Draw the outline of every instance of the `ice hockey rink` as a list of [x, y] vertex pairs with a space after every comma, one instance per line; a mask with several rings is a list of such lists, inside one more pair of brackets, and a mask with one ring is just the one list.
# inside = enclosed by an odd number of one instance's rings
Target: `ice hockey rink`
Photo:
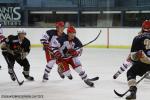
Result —
[[[42, 78], [46, 62], [42, 48], [32, 48], [30, 53], [28, 57], [27, 58], [29, 59], [31, 67], [31, 75], [33, 75], [36, 81], [32, 82], [26, 81], [21, 73], [22, 73], [22, 68], [17, 64], [15, 64], [15, 71], [20, 81], [25, 80], [24, 84], [21, 86], [18, 85], [17, 82], [12, 82], [7, 72], [7, 66], [5, 61], [2, 55], [0, 55], [0, 63], [2, 66], [2, 70], [0, 70], [0, 93], [1, 97], [0, 100], [54, 100], [125, 100], [125, 97], [121, 98], [117, 97], [114, 93], [113, 91], [115, 88], [118, 92], [122, 93], [125, 92], [128, 88], [126, 78], [126, 72], [123, 73], [118, 79], [114, 80], [112, 77], [114, 73], [118, 70], [119, 66], [126, 58], [130, 50], [128, 49], [116, 49], [88, 48], [84, 48], [83, 54], [80, 58], [83, 66], [87, 73], [90, 79], [91, 78], [97, 76], [101, 77], [100, 78], [99, 80], [95, 82], [95, 87], [93, 88], [88, 87], [80, 78], [77, 73], [75, 73], [72, 69], [73, 80], [70, 80], [66, 78], [65, 79], [61, 79], [58, 74], [57, 71], [57, 66], [55, 65], [49, 77], [49, 81], [46, 83], [42, 83]], [[144, 79], [138, 86], [137, 99], [135, 100], [149, 100], [150, 96], [150, 80], [149, 80]], [[18, 96], [19, 97], [14, 98], [13, 97], [3, 98], [7, 96]], [[25, 97], [20, 97], [20, 99], [19, 96], [23, 96]]]

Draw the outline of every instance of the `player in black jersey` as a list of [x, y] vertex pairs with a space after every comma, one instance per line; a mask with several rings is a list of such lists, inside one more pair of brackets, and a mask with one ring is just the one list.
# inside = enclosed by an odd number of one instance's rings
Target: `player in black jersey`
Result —
[[12, 80], [15, 81], [16, 79], [16, 78], [13, 71], [14, 67], [15, 61], [23, 67], [23, 72], [22, 72], [24, 76], [27, 80], [33, 81], [34, 79], [33, 77], [29, 75], [30, 67], [30, 65], [28, 59], [25, 57], [29, 54], [30, 50], [30, 41], [24, 36], [26, 36], [26, 32], [25, 29], [20, 29], [17, 31], [18, 35], [12, 35], [8, 36], [5, 42], [6, 43], [2, 45], [2, 53], [8, 65], [8, 73], [9, 73]]
[[127, 78], [130, 91], [130, 95], [125, 98], [128, 99], [136, 99], [136, 94], [137, 90], [136, 83], [136, 76], [142, 76], [148, 71], [150, 71], [150, 20], [147, 20], [143, 22], [142, 27], [142, 34], [137, 36], [133, 39], [132, 48], [131, 46], [131, 51], [130, 56], [131, 54], [131, 59], [133, 62], [133, 63], [132, 67], [128, 70], [127, 74]]

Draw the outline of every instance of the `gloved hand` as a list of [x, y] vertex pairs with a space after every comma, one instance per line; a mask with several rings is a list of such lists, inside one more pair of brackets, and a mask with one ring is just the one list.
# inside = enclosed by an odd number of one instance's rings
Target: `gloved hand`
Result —
[[58, 51], [57, 50], [54, 54], [54, 57], [58, 60], [62, 59], [62, 54]]
[[50, 49], [49, 44], [50, 43], [44, 42], [43, 45], [43, 49], [45, 50], [49, 50]]
[[144, 52], [141, 50], [140, 49], [137, 53], [137, 58], [139, 59], [144, 57]]
[[79, 52], [73, 49], [69, 49], [68, 52], [71, 56], [75, 57], [79, 55]]
[[150, 57], [148, 57], [142, 50], [141, 52], [140, 61], [147, 64], [150, 64]]
[[131, 59], [134, 61], [136, 61], [141, 60], [139, 59], [143, 57], [143, 52], [144, 51], [140, 50], [136, 52], [132, 52], [131, 55]]
[[22, 60], [26, 58], [26, 56], [30, 53], [26, 52], [22, 52], [24, 53], [21, 53], [21, 58]]

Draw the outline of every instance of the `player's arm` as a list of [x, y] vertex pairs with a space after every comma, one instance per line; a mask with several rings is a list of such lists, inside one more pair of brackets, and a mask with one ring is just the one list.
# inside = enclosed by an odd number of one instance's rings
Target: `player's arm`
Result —
[[74, 49], [69, 49], [68, 51], [71, 55], [72, 56], [74, 57], [81, 56], [83, 50], [82, 47], [83, 46], [81, 41], [77, 38], [75, 37], [74, 43], [75, 41], [75, 45]]
[[4, 37], [1, 33], [0, 35], [0, 44], [1, 44], [6, 41], [4, 40], [6, 39], [5, 36]]
[[[13, 55], [13, 56], [18, 56], [18, 55], [16, 55], [16, 52], [15, 49], [13, 48], [13, 42], [12, 42], [14, 37], [13, 35], [9, 35], [6, 39], [2, 46], [1, 46], [1, 48], [3, 52], [7, 52]], [[19, 57], [20, 57], [20, 54], [19, 54]], [[18, 53], [18, 52], [17, 53]]]
[[[141, 50], [141, 52], [140, 50], [141, 54], [140, 61], [146, 64], [150, 64], [150, 56], [149, 58], [150, 45], [149, 41], [150, 41], [149, 39], [145, 39], [144, 41], [144, 45], [146, 50], [144, 51]], [[146, 53], [148, 54], [145, 54]]]
[[150, 64], [150, 57], [149, 57], [142, 51], [141, 50], [142, 55], [140, 59], [140, 61], [146, 64]]
[[29, 40], [27, 39], [26, 38], [26, 42], [25, 45], [26, 43], [25, 47], [24, 47], [22, 52], [21, 53], [21, 59], [25, 59], [30, 52], [31, 48], [31, 45]]
[[138, 61], [140, 59], [141, 55], [141, 42], [140, 38], [136, 37], [135, 37], [132, 43], [130, 57], [131, 55], [131, 60], [134, 61]]
[[48, 49], [49, 45], [49, 35], [47, 33], [47, 32], [43, 34], [41, 39], [40, 40], [42, 45], [43, 43], [43, 48], [44, 50]]
[[75, 39], [77, 39], [76, 43], [75, 48], [78, 48], [76, 50], [78, 55], [76, 56], [81, 56], [83, 49], [83, 45], [81, 41], [77, 38]]
[[58, 39], [60, 38], [52, 38], [51, 43], [52, 48], [51, 49], [56, 59], [62, 59], [62, 55], [60, 51], [61, 43], [62, 42], [64, 42]]
[[2, 50], [8, 50], [6, 51], [12, 54], [15, 54], [13, 53], [13, 49], [11, 47], [13, 36], [14, 35], [9, 35], [5, 40], [5, 41], [2, 46], [1, 45]]
[[26, 44], [24, 48], [24, 52], [25, 52], [29, 53], [31, 49], [31, 44], [29, 40], [27, 38], [26, 40]]

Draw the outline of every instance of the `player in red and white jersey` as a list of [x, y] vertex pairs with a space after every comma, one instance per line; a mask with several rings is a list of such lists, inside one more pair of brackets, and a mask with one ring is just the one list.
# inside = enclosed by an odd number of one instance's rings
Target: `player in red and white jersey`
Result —
[[[49, 30], [45, 32], [47, 33], [44, 33], [41, 40], [40, 40], [43, 45], [44, 51], [45, 49], [45, 54], [47, 62], [44, 72], [43, 78], [43, 82], [47, 81], [48, 79], [48, 75], [52, 69], [54, 65], [56, 62], [56, 57], [54, 56], [59, 56], [59, 54], [55, 53], [53, 53], [51, 43], [52, 45], [52, 41], [54, 41], [58, 38], [62, 37], [62, 36], [66, 35], [64, 32], [64, 22], [62, 21], [58, 21], [60, 22], [56, 22], [56, 29], [54, 30]], [[64, 79], [64, 75], [61, 74], [61, 73], [59, 73], [62, 79], [63, 77]]]
[[52, 46], [56, 48], [53, 49], [53, 52], [58, 54], [60, 56], [55, 56], [57, 57], [57, 61], [56, 62], [59, 66], [60, 69], [61, 67], [62, 74], [69, 78], [70, 79], [72, 79], [72, 77], [69, 65], [73, 68], [73, 70], [77, 72], [81, 78], [88, 86], [93, 87], [94, 85], [93, 81], [92, 83], [91, 81], [88, 77], [85, 71], [82, 66], [81, 61], [80, 63], [79, 56], [81, 55], [82, 51], [82, 46], [83, 46], [81, 42], [76, 36], [76, 31], [74, 27], [73, 26], [69, 26], [71, 27], [68, 27], [67, 31], [67, 35], [63, 37], [59, 38], [54, 42], [52, 42]]

